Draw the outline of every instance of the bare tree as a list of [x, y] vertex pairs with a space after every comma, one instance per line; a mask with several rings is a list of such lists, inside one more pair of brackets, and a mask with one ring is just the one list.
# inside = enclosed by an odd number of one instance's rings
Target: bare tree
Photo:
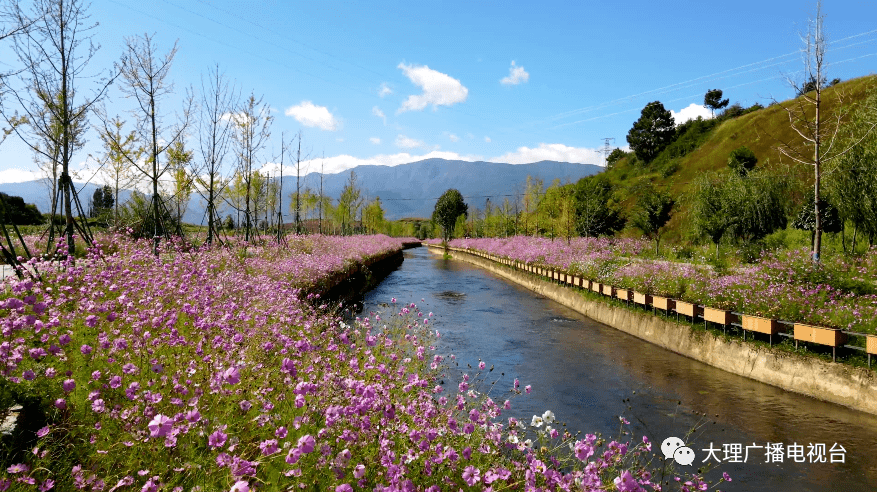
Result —
[[270, 135], [270, 125], [273, 119], [270, 115], [268, 105], [263, 103], [261, 98], [257, 100], [252, 93], [234, 115], [235, 140], [239, 171], [244, 183], [245, 192], [244, 209], [245, 231], [245, 240], [249, 241], [254, 221], [251, 206], [253, 191], [253, 166], [258, 157], [258, 153], [263, 149]]
[[825, 171], [824, 167], [835, 159], [847, 153], [856, 145], [873, 129], [873, 124], [859, 140], [845, 146], [836, 146], [842, 139], [838, 138], [845, 116], [849, 113], [849, 109], [843, 107], [842, 92], [836, 89], [832, 92], [837, 99], [835, 110], [828, 112], [823, 109], [823, 94], [826, 88], [825, 55], [827, 44], [823, 27], [824, 15], [821, 13], [821, 0], [818, 4], [815, 19], [810, 19], [807, 31], [801, 37], [806, 47], [802, 50], [804, 65], [804, 80], [799, 84], [790, 78], [786, 79], [800, 96], [787, 105], [780, 105], [787, 113], [791, 128], [801, 140], [795, 141], [780, 141], [778, 149], [783, 155], [799, 163], [814, 166], [814, 237], [811, 254], [814, 261], [818, 262], [820, 258], [824, 214], [821, 210], [821, 182]]
[[[173, 92], [173, 86], [167, 79], [173, 60], [178, 48], [176, 41], [169, 52], [160, 58], [151, 35], [145, 34], [141, 36], [125, 38], [127, 52], [118, 65], [125, 82], [121, 89], [126, 96], [136, 101], [136, 108], [132, 111], [136, 118], [136, 130], [140, 140], [144, 145], [145, 161], [141, 161], [132, 153], [125, 154], [125, 159], [151, 182], [153, 194], [151, 205], [154, 227], [153, 252], [157, 257], [160, 233], [169, 234], [162, 225], [162, 201], [159, 192], [159, 181], [170, 168], [170, 162], [161, 163], [160, 158], [172, 145], [181, 140], [188, 125], [193, 102], [191, 94], [185, 99], [182, 114], [178, 116], [176, 125], [171, 127], [165, 123], [166, 115], [162, 113], [160, 106], [164, 97]], [[110, 135], [106, 118], [103, 119], [106, 135]]]
[[13, 10], [18, 26], [29, 26], [25, 29], [18, 27], [12, 31], [22, 34], [14, 37], [13, 49], [23, 66], [20, 86], [5, 85], [22, 114], [2, 108], [3, 117], [17, 135], [36, 153], [52, 163], [53, 168], [60, 171], [58, 187], [66, 220], [65, 231], [69, 255], [75, 251], [74, 232], [78, 229], [86, 242], [91, 242], [90, 234], [85, 223], [81, 225], [74, 219], [74, 206], [79, 216], [85, 215], [70, 176], [70, 163], [82, 144], [81, 137], [87, 125], [87, 117], [94, 104], [103, 97], [116, 74], [87, 76], [97, 81], [94, 92], [88, 97], [83, 97], [78, 89], [79, 78], [85, 77], [85, 69], [100, 46], [93, 45], [90, 33], [97, 24], [87, 26], [85, 8], [79, 0], [35, 0], [31, 14], [26, 14], [13, 5]]
[[216, 202], [229, 181], [223, 178], [223, 161], [227, 153], [233, 132], [234, 119], [232, 113], [236, 101], [238, 97], [232, 84], [227, 80], [217, 64], [209, 69], [206, 84], [203, 77], [202, 82], [199, 125], [199, 140], [201, 159], [198, 167], [192, 171], [197, 181], [197, 191], [207, 202], [208, 235], [206, 243], [211, 244], [218, 231], [219, 223]]

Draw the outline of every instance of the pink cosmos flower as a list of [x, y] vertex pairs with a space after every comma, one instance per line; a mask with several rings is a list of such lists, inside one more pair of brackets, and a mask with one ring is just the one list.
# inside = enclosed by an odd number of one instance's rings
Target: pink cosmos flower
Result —
[[225, 443], [227, 439], [227, 435], [221, 431], [217, 430], [208, 437], [208, 444], [211, 448], [215, 448], [222, 447]]
[[74, 390], [76, 386], [76, 384], [75, 380], [71, 379], [67, 379], [62, 382], [62, 387], [64, 391], [68, 393]]
[[298, 442], [298, 446], [302, 453], [307, 454], [313, 452], [315, 448], [315, 441], [314, 437], [308, 434], [303, 436], [299, 438]]
[[162, 414], [157, 414], [150, 422], [148, 425], [151, 437], [162, 437], [167, 435], [172, 428], [173, 423], [170, 418]]
[[468, 486], [473, 486], [481, 480], [480, 471], [475, 467], [470, 465], [465, 468], [462, 477]]
[[232, 487], [229, 492], [249, 492], [250, 488], [248, 482], [241, 480], [242, 481], [237, 481]]

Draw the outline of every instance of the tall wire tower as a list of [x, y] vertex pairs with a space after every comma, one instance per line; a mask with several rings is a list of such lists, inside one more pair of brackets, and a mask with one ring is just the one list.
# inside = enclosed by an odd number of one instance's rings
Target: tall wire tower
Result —
[[608, 166], [608, 156], [612, 151], [612, 147], [614, 143], [615, 139], [614, 137], [605, 137], [603, 139], [604, 143], [603, 147], [598, 151], [603, 154], [604, 162], [604, 167]]

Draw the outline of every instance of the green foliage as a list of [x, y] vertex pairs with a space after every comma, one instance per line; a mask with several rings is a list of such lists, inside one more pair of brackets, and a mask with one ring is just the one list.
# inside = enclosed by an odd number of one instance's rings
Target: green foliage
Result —
[[627, 136], [627, 140], [631, 148], [640, 159], [648, 163], [653, 159], [668, 145], [673, 142], [676, 136], [675, 123], [671, 113], [657, 100], [646, 105], [642, 111], [641, 116], [633, 125]]
[[613, 234], [624, 227], [625, 221], [616, 206], [610, 203], [612, 195], [613, 187], [604, 175], [595, 175], [580, 179], [574, 186], [574, 198], [577, 233], [581, 236], [594, 237]]
[[656, 240], [656, 255], [659, 254], [659, 247], [661, 230], [669, 220], [675, 201], [668, 193], [659, 191], [649, 184], [642, 188], [638, 197], [636, 209], [633, 216], [632, 223], [635, 227], [639, 228], [648, 238]]
[[[686, 155], [700, 147], [710, 136], [713, 130], [720, 122], [714, 119], [705, 120], [699, 116], [697, 119], [690, 120], [680, 125], [676, 129], [676, 137], [674, 141], [661, 151], [652, 163], [653, 168], [667, 168], [670, 162]], [[668, 176], [674, 173], [670, 172]]]
[[95, 191], [91, 199], [89, 210], [89, 217], [99, 219], [99, 222], [108, 223], [112, 213], [115, 202], [113, 189], [110, 186], [106, 185], [104, 187], [98, 188]]
[[704, 106], [710, 108], [713, 113], [717, 110], [721, 109], [727, 106], [729, 102], [727, 98], [723, 100], [721, 99], [723, 94], [722, 90], [718, 89], [713, 89], [706, 92], [704, 98]]
[[877, 133], [870, 129], [870, 125], [877, 117], [877, 91], [872, 91], [863, 103], [851, 123], [848, 139], [853, 142], [860, 141], [851, 150], [837, 159], [835, 168], [826, 178], [825, 187], [830, 194], [841, 218], [852, 222], [858, 231], [864, 232], [872, 245], [877, 237]]
[[23, 197], [8, 195], [4, 193], [0, 193], [0, 217], [5, 225], [38, 225], [43, 224], [45, 220], [35, 205], [25, 203]]
[[728, 182], [728, 178], [716, 172], [712, 172], [700, 176], [693, 184], [691, 197], [691, 213], [693, 218], [692, 225], [696, 235], [706, 235], [716, 247], [716, 256], [718, 256], [718, 249], [720, 241], [725, 234], [738, 220], [737, 211], [737, 202], [731, 194], [732, 189]]
[[155, 224], [152, 198], [140, 192], [135, 190], [128, 201], [120, 208], [120, 223], [125, 227], [130, 228], [132, 237], [137, 238], [150, 238], [177, 231], [180, 224], [174, 215], [161, 203], [159, 207], [159, 224]]
[[728, 158], [728, 167], [740, 176], [744, 176], [750, 172], [757, 164], [758, 160], [753, 152], [745, 146], [741, 146], [731, 152]]
[[613, 165], [619, 160], [630, 154], [625, 152], [619, 148], [616, 148], [607, 156], [606, 161], [607, 167], [611, 167]]
[[785, 228], [787, 224], [787, 209], [790, 204], [788, 199], [791, 186], [787, 173], [781, 170], [757, 170], [749, 173], [746, 178], [735, 175], [731, 175], [728, 182], [728, 198], [733, 201], [733, 212], [737, 219], [732, 226], [730, 231], [737, 239], [746, 243], [752, 243], [777, 230]]
[[[824, 232], [835, 233], [843, 231], [843, 223], [840, 219], [838, 209], [822, 196], [819, 202], [820, 215], [822, 229]], [[792, 225], [796, 229], [811, 231], [815, 231], [815, 197], [813, 191], [810, 190], [809, 196], [799, 211]]]
[[443, 239], [448, 240], [455, 229], [458, 217], [463, 216], [468, 216], [468, 207], [459, 191], [452, 188], [446, 191], [437, 201], [434, 210], [432, 220], [443, 228]]

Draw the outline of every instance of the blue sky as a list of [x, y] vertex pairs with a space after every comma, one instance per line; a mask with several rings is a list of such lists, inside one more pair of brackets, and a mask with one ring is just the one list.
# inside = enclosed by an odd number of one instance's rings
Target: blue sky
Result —
[[[179, 49], [170, 73], [176, 93], [165, 101], [165, 109], [173, 114], [188, 86], [198, 92], [201, 76], [216, 62], [245, 96], [252, 92], [272, 107], [272, 135], [261, 160], [272, 163], [279, 152], [281, 134], [303, 133], [302, 148], [312, 159], [308, 169], [338, 172], [359, 164], [396, 164], [434, 157], [521, 163], [547, 159], [600, 164], [603, 138], [614, 138], [615, 146], [625, 146], [627, 132], [645, 104], [658, 99], [681, 118], [709, 112], [700, 106], [706, 89], [721, 88], [729, 99], [745, 106], [790, 98], [793, 93], [784, 78], [801, 79], [800, 36], [816, 9], [815, 1], [732, 2], [721, 8], [714, 2], [691, 1], [565, 2], [318, 2], [195, 0], [94, 0], [90, 7], [91, 20], [101, 23], [93, 32], [101, 48], [88, 67], [91, 74], [110, 69], [123, 52], [125, 37], [150, 32], [163, 53], [177, 41]], [[862, 0], [826, 2], [823, 9], [828, 40], [828, 78], [851, 78], [873, 73], [877, 56], [877, 5]], [[22, 180], [35, 170], [31, 152], [12, 136], [0, 146], [0, 182]], [[133, 103], [113, 88], [107, 110], [132, 122]], [[100, 145], [90, 143], [75, 158], [75, 167], [94, 168], [87, 155], [101, 153]], [[4, 48], [2, 61], [7, 67], [18, 64]], [[91, 90], [91, 81], [82, 80], [82, 91]]]

